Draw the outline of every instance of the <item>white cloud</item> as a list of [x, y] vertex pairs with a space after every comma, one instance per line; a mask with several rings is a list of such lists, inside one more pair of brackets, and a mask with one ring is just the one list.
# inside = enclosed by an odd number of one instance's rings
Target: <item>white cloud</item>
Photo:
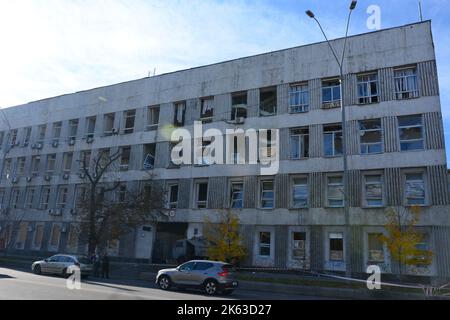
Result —
[[7, 107], [51, 96], [144, 77], [156, 68], [158, 74], [163, 73], [296, 45], [310, 41], [301, 35], [302, 23], [296, 14], [289, 14], [261, 4], [246, 4], [236, 1], [217, 2], [196, 0], [182, 1], [168, 1], [72, 0], [24, 0], [18, 1], [0, 0], [0, 38], [3, 42], [0, 54], [0, 69], [2, 73], [0, 80], [0, 107]]

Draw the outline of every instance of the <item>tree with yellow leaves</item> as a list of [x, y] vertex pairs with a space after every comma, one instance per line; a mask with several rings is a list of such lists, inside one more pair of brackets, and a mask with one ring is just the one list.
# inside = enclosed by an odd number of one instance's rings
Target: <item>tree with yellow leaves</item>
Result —
[[380, 240], [384, 242], [391, 254], [392, 259], [398, 263], [399, 277], [401, 279], [403, 266], [415, 266], [419, 265], [424, 266], [429, 266], [432, 262], [432, 252], [428, 250], [418, 248], [417, 245], [423, 242], [423, 235], [417, 230], [416, 226], [419, 220], [420, 214], [420, 207], [416, 206], [406, 207], [390, 208], [386, 210], [386, 214], [387, 222], [385, 226], [387, 234], [380, 237]]
[[237, 215], [230, 210], [225, 210], [220, 213], [219, 222], [217, 223], [213, 223], [207, 218], [205, 222], [205, 229], [204, 234], [210, 245], [208, 249], [208, 255], [210, 259], [220, 261], [231, 263], [235, 263], [246, 256], [246, 249], [241, 243], [241, 239], [239, 231], [239, 227], [240, 221]]

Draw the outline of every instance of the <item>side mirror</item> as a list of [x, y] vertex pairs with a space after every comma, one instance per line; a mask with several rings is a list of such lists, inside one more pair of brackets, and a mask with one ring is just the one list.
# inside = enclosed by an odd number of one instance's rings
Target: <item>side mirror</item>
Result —
[[49, 259], [44, 259], [44, 262], [48, 263], [49, 261]]

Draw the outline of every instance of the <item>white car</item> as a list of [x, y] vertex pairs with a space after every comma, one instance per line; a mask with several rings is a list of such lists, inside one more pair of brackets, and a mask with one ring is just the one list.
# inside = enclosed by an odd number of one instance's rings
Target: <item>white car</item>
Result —
[[72, 255], [68, 255], [58, 254], [44, 260], [34, 262], [31, 267], [32, 271], [36, 274], [56, 274], [64, 276], [69, 276], [71, 273], [69, 267], [76, 266], [80, 268], [81, 274], [83, 276], [88, 276], [92, 273], [93, 267], [91, 260], [87, 256]]

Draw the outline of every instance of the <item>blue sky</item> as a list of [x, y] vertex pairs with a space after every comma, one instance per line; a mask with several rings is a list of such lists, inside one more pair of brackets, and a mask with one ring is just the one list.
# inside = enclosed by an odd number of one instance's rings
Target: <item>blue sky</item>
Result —
[[[349, 1], [299, 0], [255, 0], [251, 1], [223, 0], [163, 0], [159, 1], [139, 0], [24, 0], [18, 1], [0, 0], [0, 38], [2, 42], [0, 53], [0, 107], [8, 107], [44, 98], [143, 77], [154, 71], [158, 74], [324, 40], [317, 27], [303, 12], [311, 8], [320, 19], [330, 38], [342, 37], [344, 31]], [[424, 19], [432, 19], [440, 80], [442, 105], [444, 117], [449, 160], [450, 158], [450, 38], [447, 33], [450, 28], [450, 0], [422, 0]], [[353, 17], [350, 34], [369, 32], [366, 22], [369, 16], [366, 11], [370, 5], [378, 5], [381, 9], [381, 27], [387, 28], [419, 21], [418, 0], [401, 0], [391, 1], [360, 0]]]

